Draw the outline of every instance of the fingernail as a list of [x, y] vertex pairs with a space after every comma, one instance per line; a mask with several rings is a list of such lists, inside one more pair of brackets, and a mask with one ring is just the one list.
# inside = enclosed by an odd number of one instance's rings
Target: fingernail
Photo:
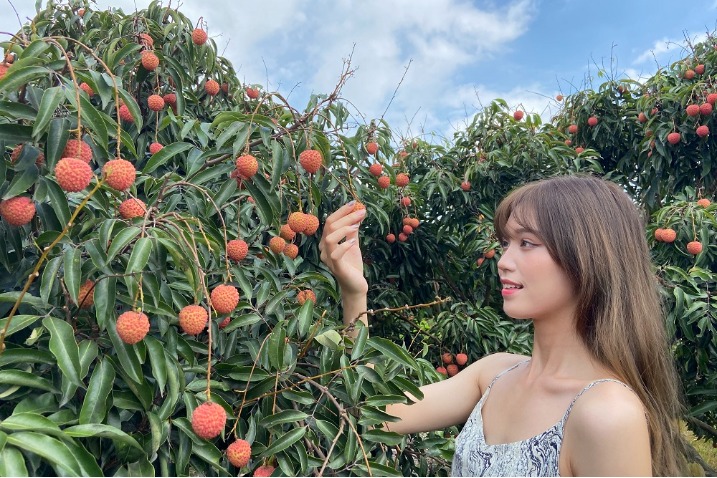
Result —
[[361, 209], [357, 211], [356, 210], [356, 214], [360, 217], [363, 217], [366, 213], [366, 209]]
[[348, 242], [351, 244], [355, 243], [356, 241], [356, 240], [354, 237], [352, 240], [351, 238]]
[[355, 204], [355, 200], [353, 200], [349, 202], [345, 205], [353, 205]]

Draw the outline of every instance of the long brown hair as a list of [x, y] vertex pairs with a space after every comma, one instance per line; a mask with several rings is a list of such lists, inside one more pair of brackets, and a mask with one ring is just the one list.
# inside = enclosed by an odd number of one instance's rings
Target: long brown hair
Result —
[[575, 284], [578, 304], [576, 330], [594, 357], [634, 390], [641, 400], [646, 410], [650, 435], [653, 475], [683, 475], [683, 458], [678, 421], [682, 413], [680, 388], [666, 334], [664, 315], [646, 238], [645, 228], [637, 207], [626, 193], [614, 183], [590, 176], [560, 176], [527, 184], [511, 192], [497, 208], [494, 221], [497, 237], [505, 237], [505, 226], [510, 216], [524, 227], [538, 231], [551, 256]]

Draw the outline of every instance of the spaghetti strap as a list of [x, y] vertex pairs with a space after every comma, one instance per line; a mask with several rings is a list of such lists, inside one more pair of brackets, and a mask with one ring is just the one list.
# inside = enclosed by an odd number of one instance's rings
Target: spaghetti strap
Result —
[[591, 382], [582, 389], [573, 399], [570, 404], [561, 421], [564, 424], [568, 417], [575, 403], [578, 399], [583, 394], [596, 385], [600, 383], [607, 382], [614, 382], [619, 384], [625, 387], [634, 393], [631, 387], [624, 383], [618, 380], [614, 379], [607, 378], [596, 380]]
[[497, 374], [490, 383], [483, 394], [485, 396], [489, 392], [493, 385], [497, 380], [499, 378], [503, 375], [507, 373], [521, 365], [530, 361], [532, 359], [528, 358], [513, 365]]

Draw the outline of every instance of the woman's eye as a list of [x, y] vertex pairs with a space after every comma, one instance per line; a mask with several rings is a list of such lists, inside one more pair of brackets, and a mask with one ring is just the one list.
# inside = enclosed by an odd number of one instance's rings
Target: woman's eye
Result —
[[501, 241], [500, 242], [500, 247], [504, 249], [508, 247], [508, 242], [507, 240], [503, 240]]
[[521, 246], [524, 247], [530, 247], [536, 245], [531, 242], [526, 240], [522, 240], [521, 242]]

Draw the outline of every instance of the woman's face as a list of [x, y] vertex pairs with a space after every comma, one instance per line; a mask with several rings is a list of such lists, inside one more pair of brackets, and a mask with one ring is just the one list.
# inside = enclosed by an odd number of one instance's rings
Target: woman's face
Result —
[[506, 224], [502, 255], [498, 263], [498, 269], [502, 287], [501, 291], [504, 301], [503, 309], [508, 316], [518, 319], [531, 319], [538, 320], [558, 316], [566, 317], [572, 320], [575, 314], [577, 301], [574, 285], [570, 281], [567, 275], [552, 258], [547, 248], [537, 233], [525, 229], [511, 216]]

